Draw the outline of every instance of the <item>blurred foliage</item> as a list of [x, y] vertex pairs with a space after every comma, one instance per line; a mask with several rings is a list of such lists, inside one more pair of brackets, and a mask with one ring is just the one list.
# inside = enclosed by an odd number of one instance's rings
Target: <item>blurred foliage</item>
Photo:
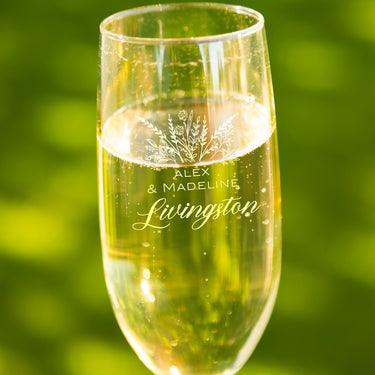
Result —
[[[105, 375], [120, 374], [145, 375], [150, 374], [129, 348], [114, 319], [104, 285], [98, 227], [95, 136], [98, 26], [104, 17], [123, 9], [153, 3], [149, 1], [36, 0], [26, 1], [3, 0], [0, 4], [0, 108], [1, 144], [0, 211], [0, 283], [1, 297], [0, 342], [0, 375]], [[270, 323], [255, 353], [240, 374], [265, 375], [319, 374], [324, 375], [366, 375], [375, 373], [373, 349], [375, 333], [375, 180], [374, 124], [375, 72], [375, 4], [373, 0], [239, 0], [238, 4], [247, 5], [262, 12], [265, 16], [277, 108], [283, 194], [284, 242], [283, 272], [278, 300]]]

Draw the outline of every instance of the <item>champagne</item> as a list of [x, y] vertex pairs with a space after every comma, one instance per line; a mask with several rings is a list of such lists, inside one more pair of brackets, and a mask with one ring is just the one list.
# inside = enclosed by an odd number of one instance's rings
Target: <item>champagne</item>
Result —
[[280, 194], [274, 124], [267, 117], [263, 108], [250, 97], [227, 101], [224, 105], [209, 101], [202, 103], [183, 101], [160, 105], [155, 101], [121, 109], [112, 116], [103, 127], [98, 139], [101, 221], [104, 262], [107, 286], [118, 322], [129, 342], [144, 363], [156, 374], [190, 375], [233, 374], [243, 365], [259, 340], [271, 313], [278, 285], [280, 262]]

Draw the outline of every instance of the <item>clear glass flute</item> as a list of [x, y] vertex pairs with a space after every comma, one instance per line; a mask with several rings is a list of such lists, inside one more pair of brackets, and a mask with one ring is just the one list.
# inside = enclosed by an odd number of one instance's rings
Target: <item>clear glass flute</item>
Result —
[[107, 286], [117, 320], [128, 341], [144, 364], [155, 374], [184, 375], [234, 374], [244, 365], [258, 342], [269, 319], [277, 293], [281, 263], [280, 192], [278, 158], [273, 97], [263, 18], [257, 11], [238, 6], [209, 3], [186, 3], [151, 6], [125, 11], [107, 18], [101, 25], [101, 52], [99, 92], [98, 159], [101, 232], [104, 264]]

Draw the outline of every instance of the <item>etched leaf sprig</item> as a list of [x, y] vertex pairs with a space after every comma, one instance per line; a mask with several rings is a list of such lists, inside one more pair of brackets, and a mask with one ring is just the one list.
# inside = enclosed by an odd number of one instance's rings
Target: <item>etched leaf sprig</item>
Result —
[[138, 120], [151, 130], [158, 138], [158, 143], [152, 139], [146, 139], [146, 153], [145, 157], [147, 161], [158, 163], [165, 163], [169, 162], [176, 163], [193, 163], [201, 161], [206, 156], [212, 160], [220, 152], [224, 158], [232, 153], [233, 133], [233, 119], [238, 115], [235, 114], [228, 118], [217, 128], [213, 134], [209, 138], [207, 119], [205, 115], [194, 118], [194, 110], [188, 112], [184, 109], [178, 112], [178, 120], [174, 122], [172, 116], [168, 114], [168, 125], [166, 133], [149, 121], [138, 116]]

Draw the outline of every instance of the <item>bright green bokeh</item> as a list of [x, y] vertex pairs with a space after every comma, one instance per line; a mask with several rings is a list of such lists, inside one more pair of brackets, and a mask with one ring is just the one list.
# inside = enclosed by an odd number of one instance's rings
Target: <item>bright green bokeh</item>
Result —
[[[0, 327], [0, 375], [145, 375], [150, 374], [130, 349], [116, 324], [106, 292], [102, 270], [97, 205], [96, 158], [95, 133], [99, 22], [108, 15], [121, 10], [154, 2], [118, 1], [36, 0], [0, 3], [0, 127], [2, 140], [0, 190], [0, 287], [2, 297]], [[375, 331], [375, 166], [374, 86], [375, 78], [375, 3], [371, 0], [243, 0], [236, 3], [258, 9], [265, 16], [275, 93], [280, 149], [283, 203], [283, 271], [278, 298], [272, 318], [260, 343], [240, 375], [369, 375], [375, 373], [373, 354]]]

